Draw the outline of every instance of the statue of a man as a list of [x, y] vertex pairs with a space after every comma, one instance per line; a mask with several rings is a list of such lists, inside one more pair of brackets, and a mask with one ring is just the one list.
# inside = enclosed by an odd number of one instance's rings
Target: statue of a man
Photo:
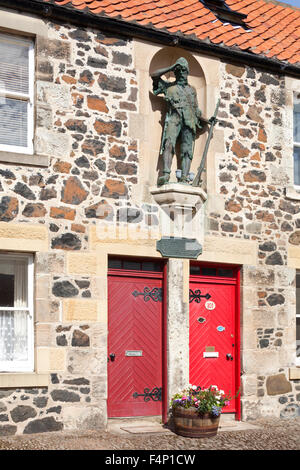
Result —
[[[196, 91], [193, 87], [189, 85], [187, 79], [189, 71], [188, 63], [186, 59], [181, 57], [170, 67], [158, 70], [151, 75], [153, 82], [153, 92], [155, 95], [164, 94], [168, 107], [164, 125], [160, 153], [163, 159], [163, 174], [158, 181], [158, 185], [162, 185], [168, 182], [170, 178], [171, 166], [177, 140], [180, 138], [180, 143], [181, 175], [180, 182], [188, 182], [191, 163], [193, 156], [195, 136], [197, 128], [201, 129], [208, 122], [201, 117], [201, 112], [198, 106]], [[173, 71], [176, 80], [172, 82], [165, 81], [160, 77], [169, 71]]]

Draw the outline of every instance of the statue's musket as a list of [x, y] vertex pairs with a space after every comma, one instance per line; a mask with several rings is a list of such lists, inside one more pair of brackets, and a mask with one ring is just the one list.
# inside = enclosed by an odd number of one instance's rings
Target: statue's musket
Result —
[[205, 146], [201, 162], [197, 172], [197, 174], [193, 181], [192, 186], [199, 186], [200, 182], [200, 178], [204, 167], [208, 151], [209, 146], [213, 133], [213, 129], [216, 122], [216, 118], [218, 111], [220, 102], [220, 98], [217, 103], [215, 111], [213, 117], [214, 118], [210, 126], [208, 137]]

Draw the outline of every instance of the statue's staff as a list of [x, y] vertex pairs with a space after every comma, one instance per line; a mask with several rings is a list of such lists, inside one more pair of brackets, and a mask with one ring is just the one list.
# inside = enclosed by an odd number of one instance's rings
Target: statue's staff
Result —
[[220, 102], [220, 98], [218, 100], [214, 114], [212, 118], [211, 117], [209, 121], [210, 123], [210, 127], [207, 140], [205, 146], [201, 162], [196, 175], [192, 184], [192, 186], [199, 186], [202, 181], [200, 178], [203, 171], [206, 160], [207, 155], [210, 142], [213, 134], [213, 130], [215, 125], [217, 121], [216, 117], [218, 112]]

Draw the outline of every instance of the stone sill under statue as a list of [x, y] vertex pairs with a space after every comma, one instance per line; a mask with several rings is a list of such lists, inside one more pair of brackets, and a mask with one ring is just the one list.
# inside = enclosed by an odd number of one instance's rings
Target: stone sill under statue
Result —
[[[188, 84], [189, 65], [186, 59], [181, 57], [172, 66], [158, 70], [151, 75], [153, 82], [153, 93], [156, 95], [163, 94], [168, 106], [163, 131], [160, 152], [163, 162], [163, 174], [158, 179], [158, 187], [169, 183], [173, 157], [175, 153], [175, 147], [178, 141], [180, 144], [180, 154], [181, 168], [176, 171], [177, 181], [183, 184], [190, 184], [192, 181], [192, 186], [201, 186], [201, 175], [203, 171], [210, 141], [212, 137], [213, 128], [216, 122], [216, 116], [218, 111], [219, 101], [213, 117], [208, 120], [202, 117], [202, 113], [198, 106], [196, 91], [193, 87]], [[190, 173], [191, 162], [193, 158], [194, 146], [197, 129], [201, 130], [208, 125], [210, 126], [207, 140], [199, 168], [196, 177]], [[176, 80], [171, 82], [166, 81], [161, 78], [161, 76], [171, 71], [174, 73]]]

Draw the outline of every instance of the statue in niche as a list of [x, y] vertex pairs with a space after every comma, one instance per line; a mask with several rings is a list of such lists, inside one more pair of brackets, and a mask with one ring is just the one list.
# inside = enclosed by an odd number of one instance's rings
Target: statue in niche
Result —
[[[202, 129], [208, 124], [215, 124], [215, 116], [209, 120], [204, 119], [198, 105], [196, 91], [193, 87], [189, 85], [187, 79], [189, 72], [189, 66], [187, 60], [181, 56], [172, 66], [155, 71], [151, 76], [153, 83], [153, 92], [155, 95], [164, 94], [168, 107], [163, 130], [160, 152], [163, 160], [163, 174], [159, 177], [158, 186], [168, 183], [170, 178], [172, 160], [175, 152], [175, 147], [178, 140], [180, 141], [181, 176], [177, 179], [182, 183], [190, 183], [190, 168], [193, 156], [196, 133], [197, 129]], [[163, 80], [161, 76], [171, 71], [174, 73], [176, 80], [172, 82]]]

